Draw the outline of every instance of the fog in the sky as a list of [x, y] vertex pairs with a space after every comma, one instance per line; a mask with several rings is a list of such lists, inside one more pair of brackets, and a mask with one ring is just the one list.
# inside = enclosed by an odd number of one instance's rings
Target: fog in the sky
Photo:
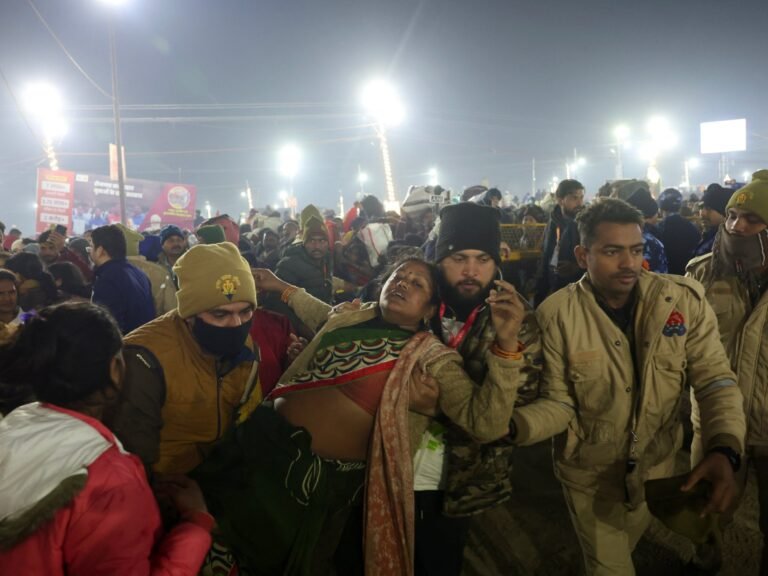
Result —
[[[565, 163], [576, 153], [587, 161], [575, 174], [592, 193], [615, 173], [614, 127], [626, 123], [636, 140], [642, 139], [649, 116], [666, 116], [678, 138], [677, 146], [659, 157], [659, 168], [666, 186], [682, 182], [684, 160], [696, 156], [702, 163], [690, 173], [693, 183], [706, 184], [718, 178], [718, 155], [699, 155], [699, 122], [746, 117], [748, 151], [729, 154], [729, 171], [739, 180], [745, 171], [768, 167], [768, 3], [764, 0], [586, 0], [581, 2], [546, 0], [280, 0], [127, 0], [118, 8], [93, 0], [2, 0], [0, 8], [0, 219], [28, 231], [33, 227], [36, 167], [46, 165], [38, 129], [18, 112], [26, 84], [44, 80], [56, 86], [67, 104], [68, 134], [54, 144], [61, 169], [108, 174], [107, 144], [113, 140], [111, 99], [98, 89], [111, 93], [108, 23], [112, 17], [116, 31], [120, 98], [128, 177], [196, 184], [199, 206], [208, 199], [216, 210], [236, 214], [248, 208], [239, 194], [248, 180], [260, 205], [274, 203], [286, 182], [276, 170], [277, 150], [290, 141], [302, 149], [302, 163], [293, 187], [300, 202], [335, 208], [341, 193], [348, 207], [358, 191], [357, 167], [371, 175], [365, 190], [385, 196], [381, 157], [373, 127], [362, 112], [358, 96], [367, 79], [387, 76], [399, 91], [407, 111], [404, 123], [388, 132], [397, 192], [427, 181], [427, 170], [437, 168], [441, 185], [458, 190], [485, 180], [521, 198], [532, 190], [531, 160], [536, 159], [537, 188], [545, 188], [554, 177], [565, 178]], [[647, 164], [633, 145], [624, 151], [624, 175], [644, 178]], [[33, 10], [35, 6], [61, 43], [57, 42]]]

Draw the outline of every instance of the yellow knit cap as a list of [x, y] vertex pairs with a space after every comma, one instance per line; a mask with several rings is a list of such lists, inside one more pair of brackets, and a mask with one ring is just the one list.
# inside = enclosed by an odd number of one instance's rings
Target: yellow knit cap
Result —
[[758, 215], [764, 222], [768, 223], [768, 170], [764, 169], [754, 173], [751, 182], [733, 193], [725, 209], [738, 208]]
[[177, 293], [179, 315], [185, 319], [220, 306], [240, 302], [247, 302], [256, 306], [256, 289], [250, 267], [235, 245], [229, 242], [223, 242], [218, 244], [204, 245], [200, 244], [193, 247], [180, 257], [172, 269], [178, 278], [179, 286]]

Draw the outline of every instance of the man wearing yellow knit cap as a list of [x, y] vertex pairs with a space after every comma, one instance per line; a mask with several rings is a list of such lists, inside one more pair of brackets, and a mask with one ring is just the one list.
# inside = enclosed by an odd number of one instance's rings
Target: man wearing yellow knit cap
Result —
[[[764, 343], [768, 324], [768, 169], [754, 172], [751, 182], [733, 193], [726, 207], [726, 218], [716, 233], [711, 253], [691, 260], [685, 274], [703, 283], [706, 298], [716, 314], [721, 339], [743, 395], [747, 427], [744, 461], [740, 471], [741, 486], [746, 483], [747, 470], [755, 472], [757, 479], [760, 529], [763, 535], [763, 545], [760, 574], [768, 574], [768, 394], [765, 387], [768, 382], [768, 346]], [[698, 426], [698, 410], [694, 400], [693, 405], [694, 438], [691, 448], [692, 465], [702, 458], [702, 436]], [[739, 455], [730, 455], [735, 466], [739, 467]]]
[[236, 419], [245, 418], [261, 399], [258, 383], [258, 352], [248, 335], [256, 302], [256, 291], [250, 269], [234, 244], [196, 245], [179, 259], [173, 269], [179, 280], [178, 308], [133, 331], [125, 339], [126, 376], [118, 406], [107, 422], [127, 450], [139, 456], [156, 473], [187, 473], [200, 463], [211, 446], [222, 437]]

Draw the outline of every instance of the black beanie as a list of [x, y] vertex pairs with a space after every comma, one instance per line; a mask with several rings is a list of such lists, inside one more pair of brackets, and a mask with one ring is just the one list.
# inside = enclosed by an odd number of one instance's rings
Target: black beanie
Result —
[[627, 202], [642, 212], [645, 218], [650, 218], [658, 213], [659, 207], [656, 201], [646, 188], [639, 188], [627, 198]]
[[440, 261], [454, 253], [464, 250], [478, 250], [488, 253], [499, 265], [501, 261], [500, 254], [501, 235], [499, 211], [491, 207], [468, 202], [463, 202], [458, 204], [444, 207], [440, 213], [440, 228], [436, 245], [436, 263]]
[[702, 206], [713, 210], [726, 217], [726, 207], [733, 193], [733, 190], [729, 188], [725, 188], [716, 183], [711, 183], [702, 196]]

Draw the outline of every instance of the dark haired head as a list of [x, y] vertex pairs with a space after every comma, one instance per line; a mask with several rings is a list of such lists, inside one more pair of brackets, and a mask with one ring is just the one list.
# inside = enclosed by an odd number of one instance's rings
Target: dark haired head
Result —
[[122, 349], [121, 334], [115, 322], [105, 309], [89, 303], [65, 303], [43, 309], [28, 320], [13, 343], [0, 349], [0, 411], [6, 412], [27, 401], [36, 400], [78, 410], [94, 400], [95, 393], [111, 393], [115, 385], [112, 378], [112, 361]]
[[41, 233], [38, 237], [38, 243], [42, 244], [45, 243], [49, 242], [52, 231], [50, 230], [45, 230], [45, 231]]
[[118, 226], [114, 225], [108, 225], [94, 229], [91, 236], [94, 250], [99, 247], [104, 249], [111, 259], [116, 260], [122, 260], [126, 259], [127, 251], [127, 246], [125, 236]]
[[53, 277], [44, 269], [42, 261], [38, 255], [26, 252], [22, 252], [14, 255], [6, 261], [5, 268], [19, 275], [22, 280], [33, 280], [38, 282], [45, 295], [46, 303], [51, 304], [57, 300], [58, 292]]
[[571, 194], [578, 191], [584, 189], [584, 185], [578, 181], [574, 179], [567, 179], [560, 181], [556, 190], [556, 199], [562, 199]]
[[539, 206], [535, 204], [528, 204], [521, 208], [519, 212], [519, 217], [521, 221], [528, 216], [534, 219], [538, 223], [542, 223], [546, 221], [547, 217], [546, 212]]
[[595, 240], [597, 227], [602, 223], [637, 224], [642, 231], [644, 224], [644, 218], [641, 212], [623, 200], [608, 198], [604, 198], [581, 211], [576, 217], [581, 245], [588, 249]]
[[89, 299], [91, 296], [91, 291], [80, 269], [71, 262], [57, 262], [49, 266], [48, 270], [58, 284], [59, 288], [66, 294]]

